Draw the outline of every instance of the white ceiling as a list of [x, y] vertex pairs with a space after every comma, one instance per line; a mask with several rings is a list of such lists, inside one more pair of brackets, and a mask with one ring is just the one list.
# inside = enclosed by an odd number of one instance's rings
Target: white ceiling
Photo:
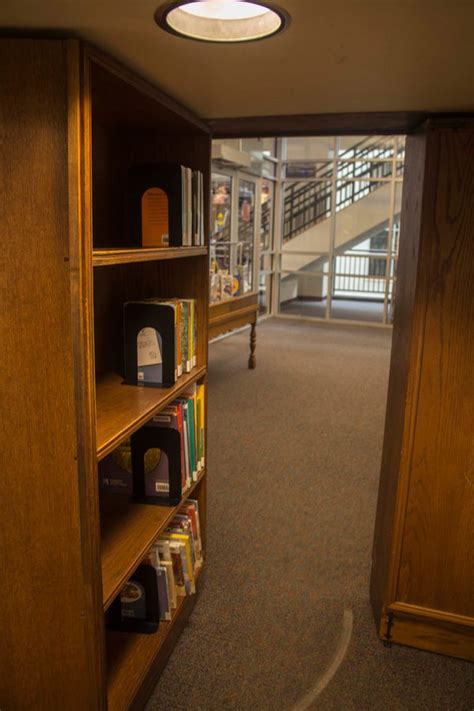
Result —
[[87, 39], [118, 58], [205, 118], [315, 113], [383, 111], [474, 111], [474, 0], [281, 0], [277, 2], [291, 14], [292, 21], [288, 30], [274, 38], [247, 44], [228, 46], [201, 43], [168, 35], [155, 25], [153, 15], [159, 0], [1, 0], [0, 5], [0, 25], [4, 28], [61, 29]]

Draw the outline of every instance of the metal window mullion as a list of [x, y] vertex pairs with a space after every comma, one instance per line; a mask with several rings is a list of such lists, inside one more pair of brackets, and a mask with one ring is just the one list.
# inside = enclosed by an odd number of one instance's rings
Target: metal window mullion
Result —
[[285, 204], [284, 193], [285, 187], [282, 180], [283, 163], [281, 162], [287, 153], [287, 138], [279, 138], [277, 141], [277, 154], [278, 162], [276, 170], [276, 180], [274, 194], [275, 198], [273, 240], [272, 248], [274, 252], [273, 270], [270, 311], [271, 315], [277, 315], [279, 311], [280, 284], [281, 278], [281, 266], [282, 244], [284, 232], [284, 223], [285, 217], [284, 212]]
[[329, 253], [328, 276], [328, 284], [325, 319], [331, 319], [332, 300], [334, 281], [334, 269], [335, 265], [334, 261], [336, 230], [336, 215], [337, 181], [338, 153], [340, 142], [339, 137], [334, 137], [333, 142], [333, 165], [331, 186], [332, 188], [331, 192], [333, 197], [330, 218], [330, 238]]
[[396, 165], [396, 158], [398, 146], [398, 138], [397, 136], [393, 139], [394, 141], [392, 159], [392, 176], [390, 194], [390, 206], [388, 230], [385, 275], [384, 303], [383, 316], [383, 324], [388, 325], [389, 277], [391, 265], [393, 235], [396, 189], [395, 175]]

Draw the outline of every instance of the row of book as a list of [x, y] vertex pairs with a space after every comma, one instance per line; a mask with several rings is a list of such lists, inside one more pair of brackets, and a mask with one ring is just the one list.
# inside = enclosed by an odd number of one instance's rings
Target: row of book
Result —
[[194, 383], [185, 390], [182, 396], [160, 411], [145, 425], [99, 463], [99, 473], [100, 487], [103, 492], [118, 493], [132, 495], [137, 500], [147, 503], [166, 505], [177, 505], [190, 487], [198, 478], [205, 465], [205, 400], [204, 385]]
[[152, 298], [147, 300], [124, 303], [124, 325], [125, 379], [126, 383], [153, 386], [171, 386], [184, 373], [190, 372], [197, 362], [197, 317], [196, 300], [175, 298], [164, 299]]
[[201, 246], [205, 244], [204, 221], [204, 185], [202, 172], [177, 164], [156, 163], [136, 165], [131, 168], [129, 174], [129, 183], [132, 223], [132, 238], [134, 243], [144, 247]]
[[160, 621], [170, 621], [181, 597], [194, 594], [196, 589], [196, 577], [203, 563], [203, 554], [198, 501], [194, 499], [187, 499], [166, 528], [155, 541], [143, 559], [140, 565], [124, 587], [110, 608], [108, 615], [108, 626], [113, 629], [133, 632], [152, 633], [158, 629]]
[[215, 303], [222, 300], [230, 299], [236, 296], [240, 295], [239, 290], [240, 285], [238, 279], [226, 272], [217, 271], [210, 274], [210, 303]]

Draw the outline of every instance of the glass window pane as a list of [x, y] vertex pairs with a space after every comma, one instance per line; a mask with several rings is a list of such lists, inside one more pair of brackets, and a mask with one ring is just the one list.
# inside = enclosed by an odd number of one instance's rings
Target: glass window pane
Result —
[[265, 315], [269, 313], [271, 308], [271, 290], [272, 278], [271, 274], [260, 273], [259, 278], [259, 315]]
[[268, 160], [264, 159], [262, 167], [262, 175], [264, 176], [271, 177], [275, 177], [276, 175], [276, 171], [277, 165], [275, 162]]
[[324, 269], [324, 265], [327, 263], [329, 256], [329, 249], [325, 252], [318, 253], [310, 252], [300, 252], [282, 251], [281, 256], [281, 269], [284, 271], [309, 271], [311, 272]]
[[273, 255], [269, 254], [261, 254], [260, 257], [260, 271], [269, 272], [273, 271], [273, 261], [274, 259]]
[[273, 217], [274, 201], [274, 184], [272, 181], [262, 178], [261, 187], [261, 209], [260, 232], [260, 250], [268, 250], [272, 248]]
[[284, 218], [283, 223], [283, 250], [288, 251], [325, 251], [329, 250], [330, 234], [330, 220], [332, 200], [332, 183], [328, 181], [320, 181], [316, 182], [303, 182], [287, 183], [284, 188], [283, 203]]
[[393, 157], [394, 145], [394, 138], [391, 136], [344, 136], [339, 138], [338, 157], [342, 159], [369, 159], [373, 158], [386, 159], [390, 159]]
[[228, 176], [213, 173], [211, 177], [211, 243], [217, 239], [230, 240], [231, 205], [232, 185], [232, 178]]
[[281, 274], [279, 297], [280, 313], [306, 316], [324, 318], [326, 311], [326, 302], [328, 283], [327, 278], [327, 274], [322, 271], [314, 272], [284, 273]]
[[305, 161], [301, 162], [295, 161], [288, 161], [284, 167], [284, 177], [288, 179], [326, 179], [330, 180], [332, 176], [333, 165], [332, 161]]
[[339, 160], [337, 163], [337, 175], [339, 179], [370, 179], [372, 180], [381, 178], [385, 179], [391, 177], [392, 171], [392, 161], [383, 161], [378, 159], [374, 160], [364, 159], [356, 159], [352, 160]]
[[260, 153], [262, 157], [266, 156], [275, 157], [276, 153], [276, 142], [274, 138], [244, 138], [242, 141], [242, 150], [249, 152], [255, 152]]
[[287, 160], [294, 160], [321, 159], [323, 160], [332, 159], [334, 150], [334, 137], [291, 137], [287, 139]]
[[233, 274], [239, 284], [238, 289], [239, 295], [251, 291], [253, 286], [252, 281], [253, 257], [255, 230], [255, 212], [256, 186], [255, 182], [241, 179], [239, 183], [238, 240], [235, 266]]
[[[364, 200], [365, 205], [365, 209], [358, 210], [356, 214], [366, 215], [367, 211], [372, 209], [372, 204], [379, 204], [381, 200], [385, 203], [386, 198], [390, 195], [390, 182], [372, 182], [361, 180], [337, 180], [336, 212], [342, 211], [346, 208], [353, 206], [360, 201]], [[351, 214], [356, 215], [355, 209]], [[367, 196], [371, 196], [370, 201]]]
[[349, 297], [333, 297], [331, 304], [331, 314], [330, 318], [353, 321], [359, 321], [373, 323], [382, 323], [384, 310], [384, 294], [377, 295], [370, 297], [365, 290], [363, 298], [355, 298], [351, 290]]

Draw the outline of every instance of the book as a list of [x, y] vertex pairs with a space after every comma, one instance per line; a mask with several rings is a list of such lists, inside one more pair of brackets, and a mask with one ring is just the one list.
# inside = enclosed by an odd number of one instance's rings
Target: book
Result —
[[194, 547], [195, 547], [195, 555], [198, 566], [202, 564], [202, 543], [201, 538], [197, 502], [192, 502], [188, 500], [179, 510], [179, 513], [185, 515], [190, 521], [192, 527]]
[[131, 166], [128, 175], [128, 196], [130, 220], [130, 243], [135, 246], [156, 247], [204, 245], [203, 173], [176, 163], [148, 163]]
[[125, 302], [123, 309], [124, 331], [124, 358], [125, 382], [129, 384], [155, 386], [169, 386], [174, 384], [177, 378], [176, 355], [176, 327], [177, 321], [176, 304], [168, 301], [164, 302], [154, 299], [143, 301]]
[[192, 569], [195, 570], [197, 562], [196, 549], [193, 533], [191, 520], [187, 515], [179, 513], [174, 516], [170, 524], [166, 529], [168, 532], [181, 533], [188, 537], [190, 548], [192, 563]]
[[184, 433], [183, 426], [182, 407], [181, 403], [174, 403], [164, 408], [147, 423], [147, 426], [165, 427], [169, 427], [178, 431], [180, 436], [180, 461], [181, 475], [182, 493], [184, 493], [188, 485], [184, 452]]
[[185, 583], [186, 591], [189, 595], [195, 593], [195, 585], [193, 561], [193, 554], [191, 548], [191, 544], [188, 536], [184, 534], [174, 531], [166, 531], [166, 534], [169, 539], [180, 543], [182, 547], [180, 549], [183, 566], [183, 571]]
[[205, 465], [205, 395], [204, 384], [197, 384], [197, 402], [198, 424], [198, 441], [199, 445], [198, 448], [200, 461], [203, 469]]
[[159, 608], [160, 620], [171, 620], [171, 610], [169, 600], [168, 583], [166, 569], [161, 563], [157, 549], [153, 546], [144, 558], [142, 562], [153, 567], [155, 571], [159, 603]]
[[176, 592], [178, 596], [186, 596], [186, 590], [183, 566], [181, 551], [182, 545], [179, 541], [168, 541], [168, 539], [163, 539], [168, 542], [172, 561], [174, 578], [175, 580]]
[[99, 480], [100, 490], [130, 495], [133, 490], [133, 485], [131, 455], [131, 445], [129, 439], [98, 463]]
[[177, 597], [176, 586], [174, 578], [172, 561], [165, 560], [161, 560], [161, 566], [165, 569], [167, 582], [169, 605], [171, 609], [176, 609], [177, 605]]

